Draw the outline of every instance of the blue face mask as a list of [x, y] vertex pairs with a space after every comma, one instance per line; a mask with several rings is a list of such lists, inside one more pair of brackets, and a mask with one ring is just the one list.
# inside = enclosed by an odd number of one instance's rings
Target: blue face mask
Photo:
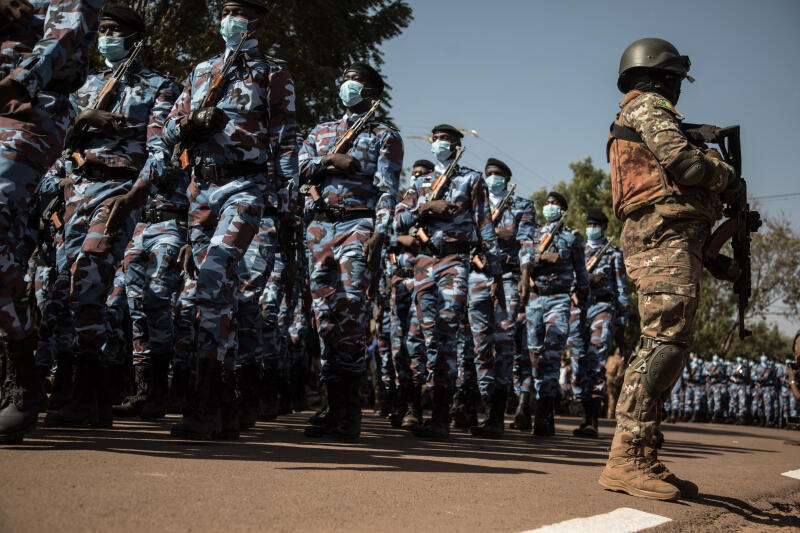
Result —
[[347, 80], [340, 86], [339, 95], [341, 100], [345, 106], [349, 108], [363, 101], [361, 93], [364, 86], [360, 83], [352, 80]]
[[712, 361], [715, 363], [718, 363], [719, 361], [719, 357], [715, 355], [712, 357]]
[[502, 176], [496, 175], [491, 175], [486, 177], [486, 181], [489, 191], [494, 195], [500, 195], [505, 188], [506, 179]]
[[105, 58], [112, 62], [118, 61], [124, 58], [128, 52], [124, 46], [124, 37], [104, 36], [98, 39], [98, 50]]
[[228, 16], [221, 20], [220, 27], [220, 33], [227, 45], [234, 46], [238, 45], [247, 32], [248, 26], [248, 19], [242, 17]]
[[553, 222], [557, 220], [561, 217], [562, 212], [560, 206], [553, 204], [546, 204], [543, 208], [543, 213], [548, 222]]
[[768, 360], [769, 359], [765, 356], [762, 356], [760, 359], [760, 360], [762, 364], [766, 364]]
[[437, 140], [432, 143], [431, 147], [431, 151], [438, 161], [443, 162], [447, 161], [451, 156], [451, 143], [441, 140]]
[[586, 232], [588, 240], [593, 241], [598, 241], [602, 239], [603, 235], [603, 228], [596, 226], [587, 227]]

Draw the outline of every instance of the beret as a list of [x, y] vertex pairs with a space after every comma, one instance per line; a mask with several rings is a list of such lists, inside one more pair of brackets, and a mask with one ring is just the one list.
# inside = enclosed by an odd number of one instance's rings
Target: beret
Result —
[[432, 129], [432, 133], [437, 133], [442, 132], [449, 133], [459, 138], [463, 138], [463, 134], [458, 129], [451, 125], [447, 124], [439, 124]]
[[546, 198], [552, 197], [553, 198], [557, 200], [562, 206], [564, 210], [568, 209], [568, 204], [566, 199], [562, 194], [557, 192], [558, 191], [549, 191]]
[[419, 166], [432, 170], [435, 168], [434, 164], [430, 161], [426, 159], [422, 159], [414, 162], [412, 166], [412, 168]]
[[588, 223], [593, 223], [597, 224], [604, 225], [608, 224], [608, 218], [603, 212], [603, 211], [597, 208], [592, 208], [587, 210], [586, 221]]
[[354, 62], [344, 71], [345, 73], [351, 71], [358, 73], [365, 81], [369, 85], [377, 89], [379, 94], [384, 91], [384, 82], [378, 71], [368, 64], [363, 62]]
[[137, 33], [144, 33], [145, 29], [144, 21], [138, 13], [130, 7], [117, 5], [113, 5], [105, 8], [100, 14], [99, 19], [111, 19], [116, 21], [137, 31]]
[[494, 166], [499, 168], [505, 173], [505, 177], [510, 178], [512, 175], [510, 168], [503, 162], [495, 158], [489, 157], [484, 168], [488, 168], [490, 166]]

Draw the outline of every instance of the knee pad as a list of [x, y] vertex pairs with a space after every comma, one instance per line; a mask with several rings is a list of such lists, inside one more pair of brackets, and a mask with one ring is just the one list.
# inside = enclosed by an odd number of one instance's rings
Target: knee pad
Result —
[[659, 397], [665, 392], [671, 390], [675, 383], [682, 373], [685, 365], [685, 347], [679, 344], [665, 343], [658, 343], [653, 339], [643, 337], [641, 350], [637, 361], [633, 362], [633, 370], [642, 375], [642, 381], [649, 394], [654, 397]]

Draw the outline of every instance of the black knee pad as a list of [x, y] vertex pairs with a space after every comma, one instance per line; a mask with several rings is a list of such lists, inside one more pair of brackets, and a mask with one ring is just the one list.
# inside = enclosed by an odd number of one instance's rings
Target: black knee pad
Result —
[[638, 361], [634, 362], [634, 370], [642, 375], [643, 384], [652, 397], [659, 398], [665, 392], [671, 390], [682, 372], [685, 365], [685, 346], [677, 344], [661, 343], [649, 349], [648, 353], [640, 355]]

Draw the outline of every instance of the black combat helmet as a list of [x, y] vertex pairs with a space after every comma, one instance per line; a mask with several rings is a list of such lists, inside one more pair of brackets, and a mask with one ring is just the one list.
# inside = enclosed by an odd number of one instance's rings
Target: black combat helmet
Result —
[[647, 69], [652, 69], [677, 74], [681, 79], [685, 77], [692, 81], [687, 75], [691, 64], [689, 57], [680, 55], [675, 46], [665, 40], [657, 38], [642, 38], [629, 45], [623, 53], [620, 62], [618, 84], [618, 89], [624, 93], [630, 90], [630, 84], [631, 74]]

